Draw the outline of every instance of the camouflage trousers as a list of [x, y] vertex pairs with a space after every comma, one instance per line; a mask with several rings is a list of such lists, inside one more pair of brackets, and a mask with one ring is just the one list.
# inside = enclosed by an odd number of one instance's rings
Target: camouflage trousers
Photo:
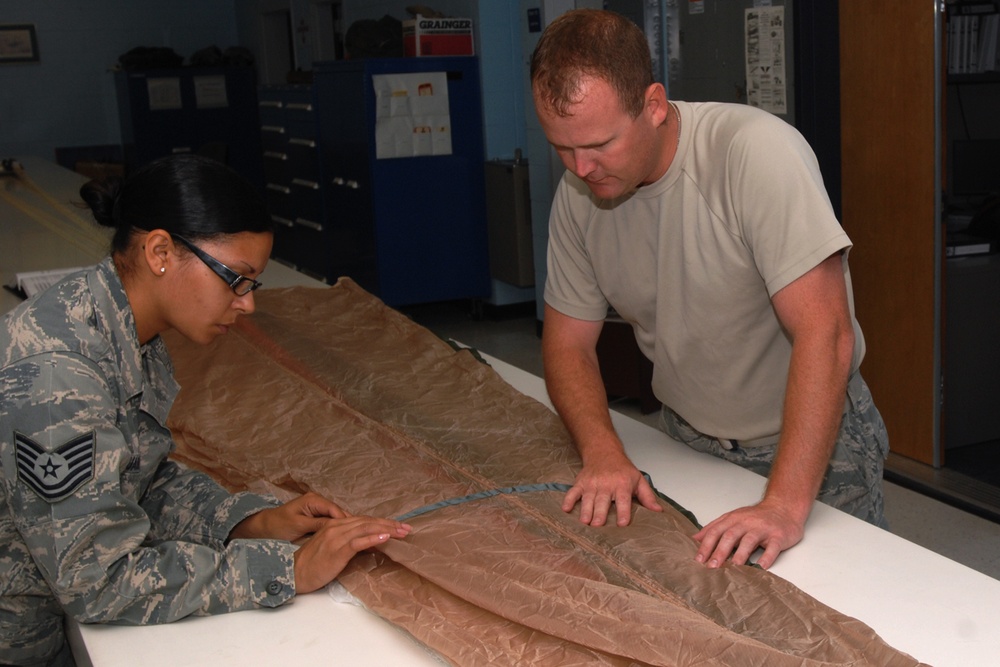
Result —
[[[16, 665], [23, 665], [26, 667], [77, 667], [76, 661], [68, 642], [64, 642], [60, 650], [54, 657], [46, 659], [28, 658], [28, 662], [17, 661]], [[8, 663], [4, 660], [5, 656], [0, 648], [0, 667], [7, 667]]]
[[[887, 528], [883, 512], [884, 503], [882, 484], [883, 465], [888, 452], [888, 436], [881, 416], [873, 402], [869, 389], [859, 373], [855, 373], [850, 379], [842, 418], [836, 444], [818, 496], [818, 500], [880, 527]], [[777, 437], [749, 444], [707, 436], [697, 431], [668, 407], [662, 406], [659, 427], [670, 436], [696, 450], [711, 454], [768, 477], [777, 448]]]

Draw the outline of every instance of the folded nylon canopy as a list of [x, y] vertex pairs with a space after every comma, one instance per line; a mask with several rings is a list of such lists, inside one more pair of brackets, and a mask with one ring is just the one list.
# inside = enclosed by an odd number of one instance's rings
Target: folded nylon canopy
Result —
[[[571, 483], [580, 467], [579, 457], [558, 417], [543, 405], [519, 393], [468, 351], [458, 351], [345, 279], [332, 288], [271, 289], [255, 293], [258, 311], [209, 346], [196, 346], [173, 334], [167, 338], [182, 389], [170, 417], [179, 460], [210, 473], [233, 491], [264, 483], [294, 494], [314, 489], [353, 513], [393, 517], [442, 501], [507, 487]], [[354, 559], [338, 580], [370, 609], [405, 630], [455, 665], [724, 665], [728, 666], [915, 665], [919, 662], [889, 646], [866, 625], [829, 608], [773, 574], [754, 567], [729, 565], [713, 571], [694, 562], [696, 524], [666, 502], [664, 513], [638, 510], [630, 527], [592, 528], [561, 510], [562, 491], [500, 493], [410, 517], [414, 533]]]

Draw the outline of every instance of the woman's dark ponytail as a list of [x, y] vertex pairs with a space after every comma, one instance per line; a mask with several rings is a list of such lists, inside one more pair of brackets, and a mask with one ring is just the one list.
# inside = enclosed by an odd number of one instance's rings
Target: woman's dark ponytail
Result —
[[216, 160], [191, 154], [179, 154], [158, 159], [140, 168], [124, 180], [116, 178], [90, 181], [81, 187], [80, 194], [98, 223], [116, 230], [112, 242], [112, 253], [124, 253], [127, 249], [133, 232], [159, 229], [194, 240], [244, 232], [273, 232], [273, 224], [262, 197], [256, 188], [234, 171]]

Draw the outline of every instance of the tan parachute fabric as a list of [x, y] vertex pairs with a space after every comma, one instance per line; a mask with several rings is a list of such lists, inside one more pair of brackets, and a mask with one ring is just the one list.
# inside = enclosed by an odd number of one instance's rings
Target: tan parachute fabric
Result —
[[[343, 278], [334, 288], [267, 290], [255, 293], [259, 311], [210, 346], [202, 347], [168, 336], [182, 390], [169, 420], [179, 444], [176, 458], [213, 474], [234, 491], [264, 481], [291, 492], [315, 489], [354, 513], [393, 517], [430, 503], [492, 489], [543, 482], [571, 483], [581, 463], [559, 419], [548, 408], [519, 393], [467, 351], [458, 351]], [[561, 492], [544, 491], [492, 497], [443, 508], [409, 520], [415, 531], [404, 540], [388, 543], [380, 552], [356, 557], [339, 581], [372, 611], [400, 626], [455, 665], [722, 665], [731, 666], [918, 665], [917, 661], [885, 644], [870, 628], [819, 603], [784, 580], [758, 568], [731, 565], [713, 571], [695, 563], [694, 525], [672, 507], [659, 514], [638, 509], [631, 527], [591, 528], [560, 510]]]

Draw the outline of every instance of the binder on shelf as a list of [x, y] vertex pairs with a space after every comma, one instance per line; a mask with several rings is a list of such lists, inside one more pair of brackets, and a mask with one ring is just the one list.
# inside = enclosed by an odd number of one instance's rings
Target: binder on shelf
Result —
[[948, 234], [946, 244], [946, 257], [956, 257], [982, 255], [991, 254], [996, 250], [995, 243], [990, 239], [961, 232]]
[[998, 60], [997, 43], [1000, 36], [1000, 9], [997, 2], [961, 2], [948, 4], [948, 74], [976, 74], [1000, 70]]

